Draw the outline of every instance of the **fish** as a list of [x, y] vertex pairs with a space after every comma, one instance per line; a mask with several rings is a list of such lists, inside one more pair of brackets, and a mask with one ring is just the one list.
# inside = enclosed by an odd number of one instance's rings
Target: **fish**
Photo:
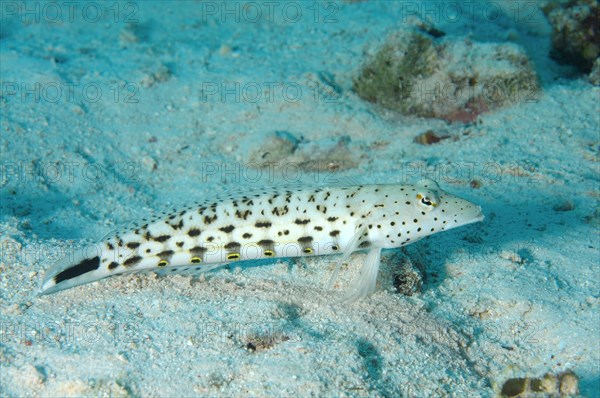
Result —
[[43, 278], [39, 295], [43, 295], [118, 275], [139, 272], [155, 272], [162, 275], [183, 273], [194, 274], [203, 273], [234, 262], [250, 260], [307, 257], [327, 255], [341, 255], [329, 283], [330, 288], [344, 262], [356, 251], [369, 251], [356, 279], [351, 282], [343, 300], [351, 303], [374, 293], [383, 249], [394, 249], [410, 244], [430, 235], [484, 220], [481, 207], [444, 191], [433, 180], [422, 180], [414, 184], [385, 184], [338, 186], [302, 186], [265, 188], [244, 193], [223, 195], [214, 200], [197, 201], [175, 210], [160, 212], [128, 227], [95, 244], [69, 253], [49, 268]]

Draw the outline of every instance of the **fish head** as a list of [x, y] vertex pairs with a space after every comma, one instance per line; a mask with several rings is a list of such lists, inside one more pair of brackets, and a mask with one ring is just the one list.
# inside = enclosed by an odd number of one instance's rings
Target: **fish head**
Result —
[[423, 180], [414, 185], [392, 186], [388, 188], [389, 205], [378, 214], [378, 225], [386, 225], [391, 227], [387, 230], [382, 230], [375, 236], [371, 236], [372, 242], [381, 247], [389, 248], [402, 246], [412, 243], [430, 235], [462, 226], [482, 221], [484, 217], [481, 207], [469, 201], [453, 195], [442, 190], [436, 182], [431, 180]]
[[439, 186], [435, 181], [426, 179], [415, 184], [416, 190], [415, 195], [415, 208], [422, 218], [423, 225], [422, 229], [428, 229], [430, 232], [432, 227], [437, 231], [447, 230], [477, 222], [483, 221], [484, 217], [481, 207], [469, 201], [444, 191]]

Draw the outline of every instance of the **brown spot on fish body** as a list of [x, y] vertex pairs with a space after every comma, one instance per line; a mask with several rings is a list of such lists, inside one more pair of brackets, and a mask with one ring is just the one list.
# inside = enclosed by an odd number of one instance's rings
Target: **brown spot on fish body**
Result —
[[232, 251], [239, 252], [240, 248], [241, 248], [241, 244], [237, 242], [231, 242], [229, 243], [228, 243], [223, 247], [227, 250]]
[[174, 224], [169, 224], [174, 230], [181, 229], [183, 226], [183, 219], [182, 219], [178, 222], [180, 223]]
[[256, 243], [263, 249], [263, 252], [266, 256], [270, 256], [274, 255], [274, 251], [275, 243], [273, 240], [264, 239]]
[[126, 267], [130, 267], [135, 265], [139, 263], [142, 259], [142, 257], [138, 256], [134, 256], [124, 261], [123, 265]]
[[217, 219], [217, 215], [215, 214], [212, 216], [205, 216], [204, 219], [204, 223], [206, 224], [210, 224], [216, 220]]
[[258, 228], [270, 228], [272, 225], [272, 223], [268, 221], [258, 221], [255, 223], [255, 227]]
[[241, 219], [246, 220], [248, 216], [252, 214], [253, 213], [249, 210], [241, 211], [240, 210], [236, 210], [236, 214], [235, 212], [236, 217], [240, 218]]
[[156, 255], [162, 259], [160, 260], [169, 260], [170, 258], [174, 253], [172, 250], [165, 250], [165, 251], [159, 253]]
[[297, 240], [302, 244], [308, 244], [313, 241], [313, 237], [309, 236], [304, 236], [306, 237], [301, 237]]
[[281, 216], [286, 215], [289, 211], [289, 209], [287, 205], [286, 206], [280, 207], [276, 207], [272, 210], [272, 214], [277, 216]]
[[228, 233], [232, 232], [235, 228], [235, 226], [234, 225], [230, 225], [228, 226], [219, 228], [219, 230], [223, 232]]
[[325, 206], [317, 205], [316, 207], [317, 211], [319, 211], [323, 213], [324, 214], [328, 213], [327, 212], [327, 207]]
[[193, 228], [188, 231], [188, 235], [191, 237], [194, 237], [200, 235], [200, 230], [196, 228]]
[[195, 257], [203, 258], [203, 257], [207, 250], [205, 247], [197, 246], [190, 249], [190, 253]]
[[130, 242], [126, 244], [126, 247], [133, 250], [134, 249], [138, 248], [140, 245], [140, 243], [138, 242]]
[[298, 242], [302, 248], [302, 251], [306, 254], [312, 254], [313, 250], [312, 246], [313, 238], [310, 236], [306, 236], [298, 238]]
[[161, 243], [166, 241], [172, 237], [169, 235], [160, 235], [162, 236], [155, 237], [154, 240]]

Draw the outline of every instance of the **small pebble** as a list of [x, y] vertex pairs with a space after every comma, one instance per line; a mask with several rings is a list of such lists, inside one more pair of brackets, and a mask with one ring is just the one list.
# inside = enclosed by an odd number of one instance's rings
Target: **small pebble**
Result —
[[566, 200], [561, 202], [554, 205], [553, 210], [559, 212], [564, 212], [573, 210], [575, 207], [573, 203], [569, 200]]
[[428, 130], [416, 136], [414, 140], [417, 143], [423, 145], [429, 145], [433, 144], [438, 143], [443, 139], [448, 138], [448, 136], [439, 136], [432, 130]]
[[560, 393], [563, 395], [574, 396], [579, 394], [578, 383], [578, 378], [572, 370], [568, 370], [563, 373], [559, 375], [560, 387]]
[[474, 180], [470, 181], [470, 186], [475, 189], [479, 189], [481, 186], [481, 182], [478, 180]]
[[531, 379], [531, 391], [536, 392], [543, 392], [551, 394], [556, 394], [558, 381], [556, 376], [552, 374], [548, 373], [543, 378], [537, 379]]
[[508, 397], [515, 397], [526, 392], [529, 388], [529, 380], [525, 378], [514, 378], [506, 381], [502, 386], [501, 395]]
[[142, 166], [148, 171], [153, 171], [157, 169], [157, 163], [152, 157], [148, 156], [144, 156], [143, 158], [142, 156], [141, 162]]

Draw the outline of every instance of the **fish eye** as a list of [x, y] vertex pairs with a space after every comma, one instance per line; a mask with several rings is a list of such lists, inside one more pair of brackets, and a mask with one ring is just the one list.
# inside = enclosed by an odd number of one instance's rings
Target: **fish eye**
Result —
[[418, 206], [424, 210], [426, 211], [430, 211], [431, 210], [437, 206], [437, 199], [435, 196], [418, 193], [415, 198], [418, 200]]

